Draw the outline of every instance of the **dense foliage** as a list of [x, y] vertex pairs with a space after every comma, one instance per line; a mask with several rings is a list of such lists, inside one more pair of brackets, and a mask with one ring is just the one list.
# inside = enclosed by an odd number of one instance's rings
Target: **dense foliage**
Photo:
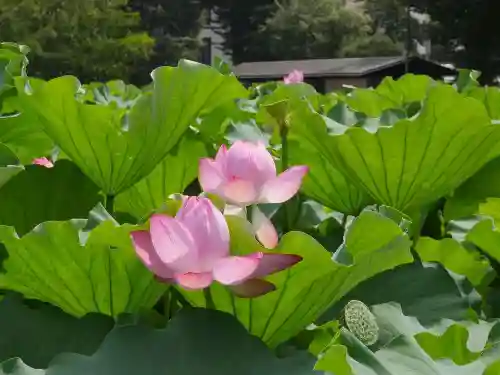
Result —
[[500, 89], [478, 86], [473, 74], [462, 74], [454, 86], [409, 74], [396, 81], [388, 77], [376, 89], [354, 89], [323, 95], [300, 81], [300, 73], [286, 80], [244, 88], [233, 75], [184, 59], [175, 67], [159, 67], [152, 74], [152, 84], [142, 90], [120, 81], [84, 84], [69, 75], [48, 81], [27, 77], [25, 48], [3, 43], [1, 51], [0, 184], [1, 300], [2, 332], [0, 348], [1, 373], [17, 375], [54, 374], [243, 374], [302, 375], [326, 372], [337, 375], [399, 375], [500, 374], [500, 234], [497, 221], [500, 217]]
[[324, 0], [291, 0], [278, 7], [273, 15], [268, 18], [259, 33], [261, 50], [266, 50], [264, 58], [275, 60], [297, 60], [309, 58], [356, 57], [365, 56], [396, 56], [401, 54], [402, 50], [388, 37], [381, 31], [373, 33], [370, 18], [360, 11], [346, 7], [340, 1]]
[[409, 4], [428, 13], [436, 24], [432, 37], [435, 43], [444, 46], [451, 59], [461, 66], [476, 69], [483, 72], [481, 79], [486, 83], [490, 83], [500, 72], [498, 61], [500, 53], [500, 44], [495, 35], [495, 16], [500, 10], [500, 2], [493, 0], [463, 0], [458, 7], [454, 0], [412, 0]]
[[[342, 0], [285, 0], [281, 1], [263, 0], [242, 3], [234, 0], [202, 0], [200, 3], [213, 8], [221, 25], [220, 33], [224, 36], [224, 47], [236, 63], [247, 61], [293, 59], [346, 57], [355, 56], [389, 56], [400, 55], [402, 51], [401, 39], [393, 38], [377, 23], [376, 14], [368, 12], [364, 3], [347, 2]], [[398, 20], [393, 27], [400, 27], [403, 20]], [[385, 6], [380, 11], [385, 13], [390, 6]], [[397, 10], [405, 11], [399, 3]], [[398, 36], [405, 31], [403, 27]]]
[[66, 74], [74, 74], [86, 80], [98, 80], [129, 76], [150, 58], [155, 41], [139, 28], [141, 19], [138, 13], [132, 12], [125, 8], [127, 0], [90, 0], [86, 1], [32, 0], [1, 0], [0, 5], [0, 32], [3, 41], [22, 42], [32, 50], [32, 58], [31, 71], [34, 76], [53, 77]]
[[132, 10], [137, 12], [140, 17], [141, 28], [151, 36], [154, 40], [153, 52], [149, 57], [148, 61], [136, 67], [131, 79], [138, 84], [149, 78], [149, 74], [156, 66], [167, 64], [174, 65], [181, 57], [193, 60], [198, 60], [200, 56], [200, 46], [199, 33], [205, 21], [203, 6], [199, 0], [128, 0], [128, 7]]

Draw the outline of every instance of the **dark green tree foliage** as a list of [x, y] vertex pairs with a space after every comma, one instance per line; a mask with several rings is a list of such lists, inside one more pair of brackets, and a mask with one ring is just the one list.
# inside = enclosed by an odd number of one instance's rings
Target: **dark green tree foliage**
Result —
[[500, 41], [497, 28], [500, 11], [500, 2], [496, 0], [462, 0], [458, 2], [454, 0], [413, 0], [411, 5], [429, 13], [432, 19], [440, 24], [439, 29], [433, 35], [434, 40], [446, 46], [448, 51], [456, 62], [462, 67], [472, 68], [482, 71], [481, 79], [485, 83], [490, 82], [500, 71], [498, 60], [500, 56]]
[[140, 83], [150, 80], [148, 76], [151, 71], [158, 66], [165, 65], [176, 65], [179, 58], [186, 58], [198, 61], [200, 53], [200, 45], [198, 37], [202, 24], [204, 14], [201, 2], [198, 0], [129, 0], [129, 7], [140, 14], [142, 28], [148, 32], [155, 40], [154, 51], [147, 64], [143, 64], [136, 72], [134, 76], [134, 82]]
[[396, 56], [401, 55], [403, 48], [402, 43], [395, 43], [389, 36], [382, 32], [378, 31], [374, 33], [374, 34], [360, 37], [353, 40], [343, 48], [342, 55], [346, 57], [359, 57], [382, 56]]
[[232, 57], [234, 62], [265, 60], [267, 51], [261, 46], [258, 32], [272, 14], [276, 9], [276, 4], [274, 0], [202, 0], [204, 6], [215, 11], [221, 27], [220, 33], [224, 36], [225, 40], [224, 48], [232, 53]]
[[261, 37], [263, 42], [267, 40], [270, 59], [278, 60], [283, 59], [327, 58], [340, 56], [343, 43], [347, 38], [354, 38], [364, 32], [364, 28], [368, 27], [367, 19], [360, 14], [342, 7], [340, 3], [332, 0], [290, 0], [283, 3], [272, 17], [268, 19], [262, 31]]
[[375, 29], [384, 31], [392, 40], [399, 41], [404, 41], [406, 34], [407, 25], [406, 18], [407, 16], [405, 8], [403, 4], [403, 0], [364, 0], [364, 6], [368, 14], [371, 18]]
[[139, 32], [139, 15], [125, 10], [126, 0], [69, 0], [65, 1], [55, 0], [1, 0], [0, 5], [0, 34], [3, 40], [14, 41], [28, 45], [32, 52], [30, 59], [30, 73], [46, 78], [66, 74], [76, 75], [83, 81], [112, 79], [118, 77], [128, 77], [134, 69], [148, 58], [154, 42], [146, 33]]
[[349, 7], [339, 0], [288, 0], [279, 5], [277, 11], [266, 22], [259, 35], [261, 41], [260, 46], [267, 46], [267, 57], [272, 60], [289, 59], [323, 58], [386, 55], [400, 55], [400, 49], [392, 40], [380, 32], [373, 33], [370, 19], [361, 8]]
[[[420, 13], [406, 0], [364, 0], [364, 8], [372, 21], [372, 27], [378, 33], [383, 33], [393, 41], [399, 44], [401, 48], [405, 46], [410, 48], [410, 52], [416, 52], [414, 40], [422, 43], [427, 39], [429, 39], [431, 34], [436, 27], [437, 23], [430, 20], [428, 15]], [[409, 13], [407, 7], [409, 3], [411, 12]], [[375, 42], [380, 44], [380, 39]], [[436, 48], [438, 43], [433, 43]]]

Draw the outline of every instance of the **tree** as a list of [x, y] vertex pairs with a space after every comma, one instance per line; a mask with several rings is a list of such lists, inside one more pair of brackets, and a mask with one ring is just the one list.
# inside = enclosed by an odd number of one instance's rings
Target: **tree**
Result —
[[345, 55], [352, 56], [366, 56], [394, 54], [398, 54], [399, 49], [391, 40], [372, 33], [369, 17], [357, 8], [347, 7], [340, 0], [289, 0], [279, 5], [278, 10], [266, 22], [260, 33], [261, 45], [267, 45], [267, 56], [269, 60], [290, 59], [323, 58], [341, 57]]
[[407, 28], [407, 12], [401, 0], [364, 0], [364, 7], [372, 20], [374, 29], [378, 30], [382, 30], [393, 40], [402, 42], [405, 40]]
[[382, 56], [397, 56], [402, 54], [403, 48], [402, 43], [396, 43], [387, 35], [379, 31], [374, 34], [356, 38], [350, 42], [345, 44], [342, 51], [342, 55], [346, 57], [359, 57]]
[[275, 0], [200, 0], [203, 6], [214, 11], [221, 26], [219, 32], [224, 38], [224, 49], [231, 54], [234, 63], [259, 60], [264, 58], [265, 54], [260, 45], [259, 30], [273, 13], [277, 8]]
[[143, 81], [151, 71], [153, 69], [161, 65], [175, 65], [180, 58], [187, 58], [197, 60], [200, 54], [200, 42], [198, 38], [204, 16], [203, 7], [199, 0], [131, 0], [129, 3], [131, 9], [139, 13], [141, 17], [141, 24], [143, 29], [147, 31], [155, 39], [154, 51], [147, 64], [143, 64], [140, 70], [135, 73], [135, 81]]
[[419, 12], [406, 0], [364, 0], [364, 8], [372, 20], [372, 27], [378, 33], [382, 32], [392, 39], [395, 43], [410, 49], [410, 53], [417, 52], [415, 47], [417, 42], [421, 44], [430, 37], [432, 30], [436, 27], [436, 23], [431, 21], [427, 14]]
[[17, 42], [28, 45], [31, 50], [29, 71], [31, 75], [37, 75], [46, 78], [66, 74], [77, 75], [82, 81], [105, 80], [120, 77], [128, 77], [136, 67], [148, 59], [153, 46], [153, 41], [147, 34], [138, 30], [139, 15], [125, 10], [126, 0], [65, 0], [1, 0], [0, 5], [0, 34], [3, 40]]
[[500, 73], [500, 67], [498, 63], [500, 55], [500, 41], [497, 35], [498, 14], [500, 14], [500, 2], [496, 0], [461, 0], [459, 6], [455, 0], [412, 0], [411, 4], [417, 8], [428, 13], [434, 21], [439, 22], [440, 28], [433, 34], [433, 38], [448, 49], [457, 64], [464, 67], [482, 70], [481, 80], [485, 83], [491, 82], [496, 75]]

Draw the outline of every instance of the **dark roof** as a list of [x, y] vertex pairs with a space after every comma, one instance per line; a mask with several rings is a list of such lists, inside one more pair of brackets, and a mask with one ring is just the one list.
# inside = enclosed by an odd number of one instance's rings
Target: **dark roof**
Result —
[[[362, 76], [398, 65], [405, 63], [405, 58], [401, 56], [395, 57], [374, 57], [352, 58], [319, 59], [279, 61], [246, 62], [235, 66], [233, 70], [236, 75], [241, 79], [264, 78], [280, 78], [286, 75], [295, 69], [302, 71], [306, 77], [353, 77]], [[449, 74], [453, 76], [456, 72], [437, 63], [412, 56], [411, 61], [417, 60], [441, 69], [444, 75]]]

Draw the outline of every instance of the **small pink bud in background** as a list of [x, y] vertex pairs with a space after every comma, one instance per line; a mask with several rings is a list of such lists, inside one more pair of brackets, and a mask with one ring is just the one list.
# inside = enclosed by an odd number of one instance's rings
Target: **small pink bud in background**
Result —
[[283, 80], [285, 84], [287, 84], [302, 83], [304, 80], [304, 76], [302, 71], [296, 70], [294, 70], [291, 72], [286, 76], [285, 76]]
[[46, 157], [43, 157], [39, 158], [35, 158], [32, 163], [36, 165], [45, 166], [43, 167], [49, 168], [53, 168], [54, 166], [53, 162], [46, 158]]
[[157, 214], [150, 219], [150, 231], [134, 231], [131, 235], [137, 255], [148, 268], [160, 279], [165, 282], [175, 283], [188, 290], [195, 290], [207, 288], [215, 281], [227, 286], [237, 295], [244, 297], [254, 297], [265, 294], [275, 289], [275, 285], [261, 278], [288, 268], [302, 260], [300, 256], [288, 254], [256, 252], [245, 256], [231, 256], [229, 252], [229, 230], [223, 215], [207, 197], [188, 197], [175, 217]]
[[289, 200], [298, 192], [303, 178], [308, 170], [308, 166], [294, 166], [277, 176], [274, 159], [263, 144], [241, 141], [236, 141], [229, 150], [223, 144], [214, 159], [206, 158], [200, 160], [199, 171], [199, 180], [202, 188], [205, 192], [218, 195], [229, 203], [240, 206], [246, 206], [259, 203], [282, 203]]

